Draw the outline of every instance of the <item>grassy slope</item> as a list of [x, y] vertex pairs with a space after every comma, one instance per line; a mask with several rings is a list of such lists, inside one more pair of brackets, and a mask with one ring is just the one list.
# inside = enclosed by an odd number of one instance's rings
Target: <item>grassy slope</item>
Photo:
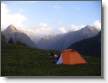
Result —
[[95, 76], [100, 76], [101, 74], [100, 58], [98, 57], [90, 57], [92, 56], [87, 57], [87, 56], [85, 57], [88, 62], [88, 64], [82, 65], [57, 65], [51, 62], [49, 58], [49, 52], [47, 51], [36, 49], [34, 49], [28, 48], [22, 45], [14, 45], [10, 44], [6, 45], [7, 44], [2, 44], [2, 48], [1, 53], [2, 57], [0, 58], [2, 58], [1, 71], [2, 76], [36, 76], [34, 75], [39, 76], [88, 76], [86, 75], [90, 76], [94, 75]]

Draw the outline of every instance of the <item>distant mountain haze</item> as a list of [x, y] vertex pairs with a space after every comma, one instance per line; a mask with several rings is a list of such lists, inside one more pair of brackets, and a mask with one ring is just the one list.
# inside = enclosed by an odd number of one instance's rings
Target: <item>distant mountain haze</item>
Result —
[[13, 25], [8, 26], [3, 32], [2, 30], [2, 33], [5, 37], [7, 41], [8, 42], [11, 38], [13, 41], [14, 42], [20, 42], [25, 44], [30, 47], [32, 47], [44, 49], [50, 49], [61, 50], [65, 49], [71, 45], [75, 43], [84, 39], [87, 39], [95, 36], [99, 33], [100, 29], [99, 31], [96, 26], [92, 26], [88, 25], [76, 31], [70, 31], [66, 33], [56, 34], [55, 34], [56, 32], [49, 34], [50, 33], [46, 34], [47, 33], [43, 34], [39, 34], [35, 32], [33, 33], [28, 32], [25, 30], [26, 31], [20, 30], [19, 30]]
[[86, 39], [92, 37], [93, 37], [98, 34], [99, 31], [94, 27], [92, 26], [87, 25], [89, 26], [86, 26], [83, 28], [77, 31], [71, 31], [67, 33], [62, 34], [58, 34], [51, 37], [49, 36], [48, 35], [46, 39], [46, 37], [42, 38], [41, 38], [39, 42], [34, 42], [37, 43], [37, 46], [40, 48], [49, 49], [53, 49], [62, 50], [66, 48], [70, 45], [81, 40]]

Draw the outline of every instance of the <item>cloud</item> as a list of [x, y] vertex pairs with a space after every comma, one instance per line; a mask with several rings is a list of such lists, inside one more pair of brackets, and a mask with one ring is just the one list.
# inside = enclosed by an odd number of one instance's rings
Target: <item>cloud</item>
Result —
[[54, 31], [52, 27], [51, 27], [46, 23], [40, 23], [40, 24], [33, 27], [27, 27], [23, 29], [24, 32], [31, 36], [43, 36], [52, 35], [53, 33], [53, 36], [55, 32]]
[[[77, 31], [85, 27], [87, 25], [78, 25], [80, 26], [75, 25], [71, 24], [73, 25], [65, 26], [61, 26], [59, 29], [60, 33], [66, 33], [72, 31]], [[101, 22], [99, 20], [95, 20], [97, 21], [93, 22], [93, 24], [92, 24], [96, 29], [100, 31], [101, 29]]]
[[84, 25], [79, 26], [73, 25], [71, 25], [70, 30], [75, 31], [76, 31], [82, 28], [83, 26]]
[[96, 20], [93, 25], [99, 30], [101, 30], [101, 22], [98, 20]]
[[48, 27], [47, 28], [45, 27], [41, 27], [37, 29], [35, 29], [35, 32], [38, 34], [44, 35], [47, 35], [52, 33], [52, 29]]
[[40, 23], [39, 26], [44, 27], [48, 27], [48, 24], [44, 23]]
[[35, 29], [35, 32], [38, 34], [49, 35], [47, 34], [52, 34], [53, 32], [53, 30], [48, 24], [44, 23], [40, 23], [39, 26], [38, 25]]
[[23, 22], [27, 20], [27, 17], [24, 16], [26, 15], [24, 15], [19, 12], [12, 13], [10, 9], [9, 9], [7, 4], [3, 3], [1, 3], [1, 25], [2, 29], [6, 28], [8, 25], [13, 24], [13, 25], [22, 27], [25, 25], [22, 23], [25, 23]]
[[59, 30], [61, 33], [66, 33], [67, 31], [65, 27], [60, 27]]
[[78, 26], [72, 24], [72, 25], [67, 26], [63, 26], [59, 28], [59, 31], [62, 33], [66, 33], [71, 31], [75, 31], [79, 30], [84, 27], [84, 25]]
[[27, 19], [27, 17], [21, 13], [22, 9], [20, 7], [20, 11], [13, 13], [12, 14], [12, 10], [9, 9], [7, 4], [3, 3], [1, 3], [1, 22], [2, 30], [3, 30], [8, 26], [11, 24], [15, 25], [14, 26], [18, 27], [19, 30], [23, 30], [25, 33], [30, 34], [37, 35], [35, 34], [42, 35], [46, 35], [54, 33], [53, 32], [52, 28], [46, 23], [41, 23], [37, 26], [33, 27], [28, 27], [24, 25], [24, 23]]

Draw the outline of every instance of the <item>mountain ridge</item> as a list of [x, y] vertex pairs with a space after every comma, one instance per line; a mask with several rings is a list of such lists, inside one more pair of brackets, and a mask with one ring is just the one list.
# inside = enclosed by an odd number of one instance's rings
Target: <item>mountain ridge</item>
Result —
[[[22, 42], [31, 47], [37, 47], [41, 49], [48, 49], [61, 50], [65, 49], [71, 45], [71, 44], [75, 44], [74, 43], [82, 40], [85, 39], [96, 36], [99, 32], [96, 28], [96, 27], [88, 25], [79, 30], [75, 31], [71, 31], [67, 33], [54, 35], [49, 35], [42, 37], [39, 38], [36, 34], [36, 39], [34, 38], [33, 40], [31, 36], [27, 35], [27, 33], [17, 29], [14, 25], [9, 25], [2, 33], [4, 34], [8, 42], [10, 38], [14, 39], [14, 42], [21, 40], [19, 41]], [[30, 42], [27, 42], [28, 41]]]
[[36, 47], [36, 46], [33, 41], [32, 41], [28, 35], [19, 30], [13, 25], [9, 25], [3, 32], [2, 30], [2, 34], [5, 38], [7, 43], [9, 43], [9, 41], [13, 41], [11, 42], [15, 43], [19, 42], [24, 44], [30, 47]]
[[[56, 49], [61, 50], [66, 49], [69, 45], [81, 40], [86, 39], [92, 37], [93, 37], [98, 34], [99, 31], [94, 28], [96, 27], [94, 27], [90, 26], [86, 26], [80, 30], [76, 31], [72, 32], [74, 31], [63, 34], [60, 34], [54, 37], [48, 39], [48, 40], [44, 38], [44, 41], [43, 39], [39, 41], [38, 45], [37, 46], [41, 47], [39, 48], [43, 48], [46, 49], [44, 48], [48, 49], [48, 48], [52, 49]], [[95, 29], [91, 29], [92, 28], [93, 28]]]
[[96, 56], [101, 56], [101, 30], [97, 35], [91, 38], [86, 39], [82, 40], [70, 45], [68, 48], [74, 49], [78, 51], [83, 55]]

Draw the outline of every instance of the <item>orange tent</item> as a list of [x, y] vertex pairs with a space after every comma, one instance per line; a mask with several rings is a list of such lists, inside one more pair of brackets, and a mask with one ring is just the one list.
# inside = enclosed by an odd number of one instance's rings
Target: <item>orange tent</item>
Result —
[[82, 58], [80, 54], [76, 51], [72, 49], [67, 49], [61, 52], [63, 53], [61, 53], [63, 60], [63, 64], [83, 64], [87, 63], [84, 58]]

